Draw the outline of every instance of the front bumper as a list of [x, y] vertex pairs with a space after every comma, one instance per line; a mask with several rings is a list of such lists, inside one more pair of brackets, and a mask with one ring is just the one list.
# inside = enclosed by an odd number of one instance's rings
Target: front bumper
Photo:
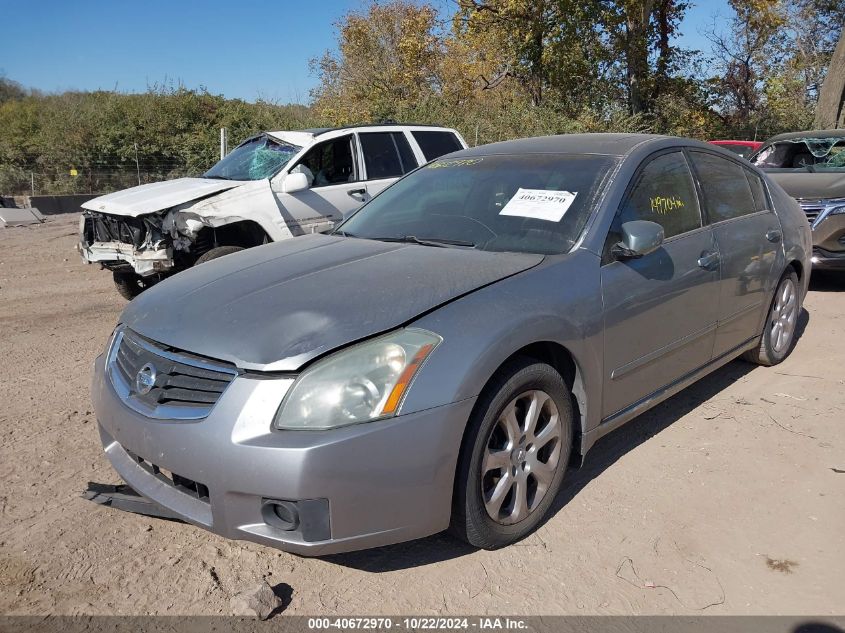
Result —
[[175, 266], [173, 250], [161, 231], [159, 218], [128, 218], [89, 211], [85, 211], [80, 217], [77, 249], [85, 263], [98, 263], [110, 269], [120, 269], [130, 267], [139, 275], [146, 276], [169, 271]]
[[845, 269], [845, 213], [821, 217], [813, 226], [813, 249], [812, 262], [813, 268], [819, 269], [840, 270]]
[[[252, 541], [303, 555], [322, 555], [385, 545], [430, 535], [449, 526], [454, 475], [463, 432], [475, 399], [471, 399], [383, 421], [324, 431], [271, 431], [272, 419], [290, 381], [261, 379], [240, 375], [231, 383], [206, 418], [194, 421], [164, 421], [147, 418], [123, 405], [106, 376], [103, 355], [95, 363], [92, 394], [105, 453], [118, 474], [138, 492], [190, 522], [225, 537]], [[314, 541], [305, 530], [285, 530], [266, 520], [266, 500], [292, 501], [309, 510], [311, 520], [325, 518], [329, 537]], [[188, 481], [200, 484], [201, 495], [172, 482]], [[179, 475], [169, 479], [156, 470], [163, 468]]]
[[165, 247], [157, 249], [148, 249], [138, 250], [131, 244], [120, 242], [95, 242], [90, 244], [80, 241], [76, 247], [85, 263], [92, 263], [113, 264], [117, 262], [125, 262], [135, 270], [140, 276], [145, 276], [168, 271], [172, 269], [174, 265], [171, 249]]
[[845, 271], [845, 251], [834, 252], [815, 247], [813, 250], [811, 262], [814, 270], [834, 270]]

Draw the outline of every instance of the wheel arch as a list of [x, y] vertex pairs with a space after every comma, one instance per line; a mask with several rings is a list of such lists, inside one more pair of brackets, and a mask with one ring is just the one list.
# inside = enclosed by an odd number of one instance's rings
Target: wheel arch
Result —
[[273, 241], [266, 231], [259, 223], [252, 220], [239, 220], [216, 226], [205, 226], [197, 234], [195, 241], [195, 252], [198, 256], [217, 246], [240, 246], [244, 248], [249, 248]]
[[586, 433], [588, 419], [587, 414], [589, 404], [587, 398], [587, 390], [583, 373], [576, 358], [568, 348], [557, 342], [549, 340], [541, 340], [524, 345], [511, 353], [501, 361], [489, 377], [481, 391], [485, 390], [503, 368], [514, 359], [524, 357], [533, 359], [551, 366], [561, 375], [572, 395], [572, 404], [574, 412], [573, 427], [573, 444], [572, 459], [577, 461], [579, 467], [584, 453], [582, 441]]

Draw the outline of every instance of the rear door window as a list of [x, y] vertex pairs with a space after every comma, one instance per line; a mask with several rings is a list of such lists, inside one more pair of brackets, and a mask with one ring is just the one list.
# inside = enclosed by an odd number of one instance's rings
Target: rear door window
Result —
[[413, 131], [412, 135], [420, 147], [426, 160], [430, 161], [443, 155], [449, 153], [463, 149], [461, 144], [455, 134], [451, 132], [439, 131]]
[[418, 166], [408, 141], [402, 132], [364, 132], [359, 135], [364, 157], [368, 180], [373, 180], [397, 177], [404, 175]]
[[634, 220], [646, 220], [660, 224], [664, 230], [664, 237], [668, 238], [688, 232], [701, 227], [701, 215], [693, 180], [686, 160], [682, 151], [675, 151], [654, 157], [639, 171], [629, 192], [613, 223], [609, 242], [614, 243], [621, 238], [621, 227], [623, 223]]
[[755, 201], [745, 168], [734, 162], [712, 154], [696, 151], [690, 151], [691, 159], [700, 183], [704, 200], [704, 205], [711, 223], [715, 223], [747, 215], [759, 210]]

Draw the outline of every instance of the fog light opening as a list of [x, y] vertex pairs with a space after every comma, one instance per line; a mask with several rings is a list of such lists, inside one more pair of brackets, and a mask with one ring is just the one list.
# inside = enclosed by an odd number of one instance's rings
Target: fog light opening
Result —
[[287, 501], [275, 500], [265, 500], [262, 509], [262, 516], [267, 524], [285, 531], [295, 531], [299, 526], [299, 514], [295, 503]]

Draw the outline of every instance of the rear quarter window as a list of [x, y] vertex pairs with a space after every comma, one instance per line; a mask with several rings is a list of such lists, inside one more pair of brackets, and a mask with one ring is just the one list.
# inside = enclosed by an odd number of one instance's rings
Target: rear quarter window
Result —
[[439, 131], [413, 131], [412, 135], [420, 147], [426, 160], [429, 161], [451, 152], [457, 151], [463, 148], [455, 134], [451, 132]]
[[747, 170], [738, 164], [715, 155], [691, 150], [690, 154], [702, 191], [704, 205], [711, 223], [732, 219], [753, 213], [759, 209], [752, 193], [751, 185], [747, 176]]
[[764, 184], [762, 178], [758, 175], [746, 169], [745, 174], [752, 192], [754, 202], [755, 210], [760, 211], [768, 210], [769, 206]]

